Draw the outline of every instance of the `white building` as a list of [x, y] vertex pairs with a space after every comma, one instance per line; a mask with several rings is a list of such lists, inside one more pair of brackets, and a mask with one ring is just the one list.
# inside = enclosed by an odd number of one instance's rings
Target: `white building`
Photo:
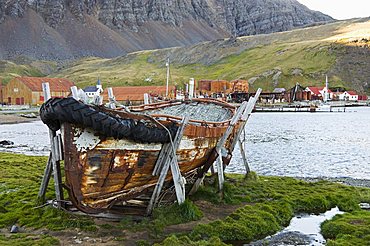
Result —
[[84, 91], [88, 99], [88, 101], [94, 101], [95, 98], [99, 96], [103, 91], [103, 90], [100, 79], [98, 79], [97, 84], [96, 86], [91, 86], [85, 87], [83, 91]]
[[338, 98], [340, 99], [338, 100], [349, 101], [358, 101], [358, 97], [359, 97], [358, 93], [354, 91], [345, 91], [345, 92], [341, 94], [339, 94]]

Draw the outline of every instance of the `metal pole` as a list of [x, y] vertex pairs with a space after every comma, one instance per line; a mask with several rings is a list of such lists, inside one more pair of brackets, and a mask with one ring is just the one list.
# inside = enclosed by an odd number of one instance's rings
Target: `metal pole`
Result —
[[170, 67], [170, 62], [168, 57], [167, 60], [166, 65], [167, 69], [166, 84], [166, 98], [168, 98], [169, 86], [169, 77], [170, 69], [169, 71]]

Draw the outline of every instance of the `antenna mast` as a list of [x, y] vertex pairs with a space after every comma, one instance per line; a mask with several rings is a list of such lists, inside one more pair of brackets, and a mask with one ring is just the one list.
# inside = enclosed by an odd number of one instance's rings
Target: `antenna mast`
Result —
[[167, 58], [166, 66], [167, 68], [166, 84], [166, 98], [168, 98], [169, 82], [170, 64], [169, 58]]

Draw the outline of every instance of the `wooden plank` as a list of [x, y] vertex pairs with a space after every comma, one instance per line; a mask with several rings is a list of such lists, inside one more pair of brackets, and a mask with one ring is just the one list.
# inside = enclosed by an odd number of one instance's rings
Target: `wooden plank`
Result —
[[116, 108], [115, 99], [112, 87], [110, 87], [106, 90], [108, 91], [109, 107], [109, 108], [114, 109]]
[[48, 158], [48, 161], [44, 171], [44, 173], [43, 178], [41, 183], [40, 188], [38, 195], [38, 198], [43, 200], [45, 199], [45, 195], [46, 193], [47, 187], [49, 183], [52, 171], [52, 156], [51, 151]]
[[221, 153], [218, 153], [217, 162], [216, 160], [217, 164], [218, 181], [219, 187], [219, 191], [222, 191], [224, 182], [225, 181], [224, 178], [224, 171], [222, 157]]
[[[58, 141], [58, 137], [56, 137], [56, 132], [49, 129], [49, 135], [51, 147], [51, 152], [50, 156], [51, 162], [51, 168], [53, 172], [55, 191], [58, 207], [61, 208], [62, 206], [62, 200], [64, 200], [63, 192], [62, 187], [62, 182], [60, 165], [60, 161], [59, 161], [61, 153], [60, 154], [60, 149], [57, 144], [54, 144]], [[50, 88], [49, 83], [42, 83], [43, 92], [44, 94], [44, 98], [45, 102], [51, 98]], [[47, 187], [50, 178], [46, 177], [42, 179], [46, 181], [42, 184], [42, 188]], [[41, 188], [39, 194], [41, 194], [44, 192]], [[48, 162], [47, 167], [49, 164]]]
[[250, 172], [250, 168], [248, 164], [247, 157], [246, 159], [246, 154], [243, 143], [242, 142], [239, 138], [238, 140], [239, 146], [241, 154], [243, 160], [243, 164], [244, 164], [246, 170], [246, 174], [248, 174]]
[[62, 207], [62, 200], [64, 200], [64, 198], [62, 186], [62, 180], [61, 173], [60, 162], [58, 159], [58, 155], [59, 150], [57, 148], [56, 144], [54, 144], [58, 139], [59, 138], [55, 135], [55, 131], [53, 136], [51, 138], [52, 146], [52, 162], [53, 172], [55, 191], [57, 203], [59, 208]]
[[239, 147], [240, 151], [246, 171], [246, 175], [250, 172], [250, 168], [248, 162], [247, 163], [246, 153], [242, 141], [240, 140], [241, 134], [244, 130], [247, 122], [257, 101], [259, 96], [263, 89], [259, 88], [256, 93], [255, 97], [251, 97], [248, 102], [248, 104], [241, 118], [241, 123], [240, 127], [235, 135], [234, 139], [230, 147], [232, 153], [237, 143], [239, 143]]
[[174, 181], [178, 202], [181, 203], [185, 200], [185, 186], [180, 170], [178, 166], [177, 161], [176, 151], [181, 141], [185, 127], [189, 120], [189, 116], [187, 115], [182, 119], [181, 125], [176, 134], [175, 139], [173, 143], [167, 143], [163, 145], [161, 152], [164, 152], [164, 154], [160, 155], [161, 159], [158, 158], [155, 166], [162, 167], [158, 181], [155, 187], [147, 209], [147, 215], [151, 214], [153, 209], [158, 202], [159, 196], [161, 192], [166, 177], [168, 173], [169, 168], [171, 165], [171, 171]]
[[69, 89], [71, 89], [72, 96], [75, 100], [79, 100], [80, 99], [78, 94], [78, 90], [76, 86], [73, 86]]

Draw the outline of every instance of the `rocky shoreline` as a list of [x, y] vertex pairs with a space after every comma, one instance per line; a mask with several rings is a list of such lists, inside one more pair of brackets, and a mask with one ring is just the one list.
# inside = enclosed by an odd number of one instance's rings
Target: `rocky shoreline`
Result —
[[336, 178], [330, 177], [314, 177], [316, 178], [309, 177], [311, 178], [305, 177], [293, 177], [295, 178], [306, 181], [307, 182], [313, 182], [326, 181], [338, 183], [351, 186], [361, 187], [365, 187], [370, 188], [370, 179], [358, 179], [347, 177], [334, 177]]
[[41, 120], [40, 119], [39, 117], [33, 118], [22, 117], [21, 115], [17, 114], [4, 114], [0, 113], [0, 125], [3, 124], [13, 124], [20, 123], [29, 122], [37, 120]]

